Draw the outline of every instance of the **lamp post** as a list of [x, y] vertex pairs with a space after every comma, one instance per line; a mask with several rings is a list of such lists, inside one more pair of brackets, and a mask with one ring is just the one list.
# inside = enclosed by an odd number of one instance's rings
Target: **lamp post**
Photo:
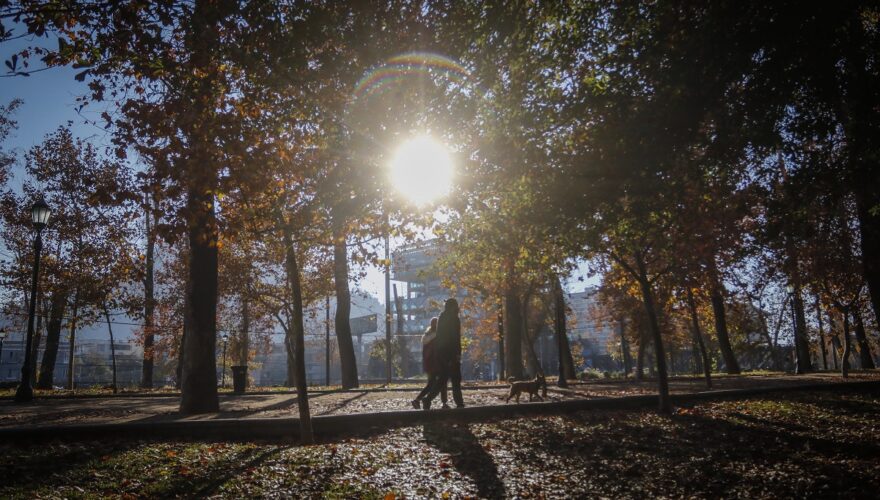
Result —
[[390, 387], [392, 376], [391, 335], [391, 316], [390, 293], [390, 243], [389, 232], [386, 232], [385, 237], [385, 307], [386, 361], [386, 383]]
[[226, 351], [229, 337], [227, 333], [223, 333], [221, 336], [221, 340], [223, 345], [222, 362], [222, 378], [221, 387], [225, 388], [225, 381], [226, 359]]
[[34, 322], [39, 271], [40, 255], [42, 248], [42, 241], [41, 234], [47, 223], [51, 212], [50, 208], [41, 197], [34, 204], [31, 209], [31, 218], [36, 234], [34, 241], [34, 259], [27, 330], [24, 361], [21, 369], [22, 376], [20, 384], [16, 392], [15, 402], [28, 402], [33, 400], [33, 392], [30, 377], [32, 359], [31, 358], [32, 340], [34, 332]]

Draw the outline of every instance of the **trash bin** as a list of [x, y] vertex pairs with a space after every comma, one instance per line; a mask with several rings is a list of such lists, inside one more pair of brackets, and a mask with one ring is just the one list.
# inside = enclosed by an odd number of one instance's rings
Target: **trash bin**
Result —
[[231, 366], [233, 382], [233, 394], [241, 394], [245, 393], [246, 388], [247, 384], [247, 366]]

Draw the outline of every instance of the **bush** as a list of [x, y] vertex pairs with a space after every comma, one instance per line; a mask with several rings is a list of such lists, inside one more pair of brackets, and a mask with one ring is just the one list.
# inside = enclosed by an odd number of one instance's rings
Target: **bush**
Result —
[[578, 376], [578, 380], [594, 380], [602, 378], [608, 378], [609, 374], [593, 368], [587, 368], [581, 372]]

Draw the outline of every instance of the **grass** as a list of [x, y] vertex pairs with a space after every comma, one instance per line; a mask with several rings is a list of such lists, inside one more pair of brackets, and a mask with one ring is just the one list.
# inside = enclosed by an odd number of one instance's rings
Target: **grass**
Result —
[[852, 392], [813, 392], [735, 401], [713, 402], [680, 408], [670, 417], [648, 412], [584, 412], [563, 416], [512, 419], [472, 424], [439, 423], [343, 437], [335, 441], [306, 447], [277, 443], [226, 443], [126, 441], [81, 443], [51, 443], [22, 447], [0, 446], [0, 468], [8, 479], [0, 483], [0, 498], [62, 497], [75, 498], [127, 498], [180, 496], [374, 498], [407, 497], [656, 497], [826, 497], [871, 498], [880, 486], [880, 435], [876, 418], [880, 411], [880, 394]]

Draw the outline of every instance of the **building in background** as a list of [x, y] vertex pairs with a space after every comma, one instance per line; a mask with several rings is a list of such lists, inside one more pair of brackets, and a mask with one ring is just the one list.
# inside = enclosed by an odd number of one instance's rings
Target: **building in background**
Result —
[[581, 292], [567, 294], [567, 304], [574, 319], [573, 325], [569, 330], [568, 335], [572, 344], [576, 343], [580, 345], [583, 364], [582, 368], [596, 368], [602, 370], [614, 370], [623, 369], [619, 354], [613, 357], [611, 349], [619, 349], [620, 343], [620, 336], [614, 318], [602, 316], [601, 308], [597, 307], [597, 287], [590, 287]]

